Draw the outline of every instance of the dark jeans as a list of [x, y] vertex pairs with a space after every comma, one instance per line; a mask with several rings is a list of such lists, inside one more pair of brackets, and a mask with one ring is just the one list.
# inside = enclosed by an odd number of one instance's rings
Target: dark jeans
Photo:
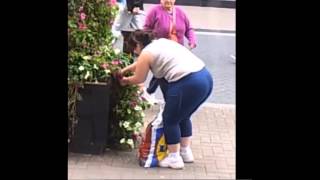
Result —
[[188, 137], [192, 136], [192, 129], [191, 116], [206, 99], [208, 98], [212, 91], [213, 86], [213, 82], [211, 74], [205, 68], [198, 72], [192, 73], [175, 82], [168, 83], [164, 78], [157, 80], [157, 84], [160, 85], [165, 101], [165, 105], [163, 113], [164, 132], [167, 144], [175, 144], [179, 143], [181, 137]]

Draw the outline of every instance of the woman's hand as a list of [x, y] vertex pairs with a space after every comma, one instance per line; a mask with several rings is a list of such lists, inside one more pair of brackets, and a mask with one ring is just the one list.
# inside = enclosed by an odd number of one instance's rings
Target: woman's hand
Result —
[[120, 85], [123, 86], [127, 85], [128, 83], [128, 78], [124, 76], [125, 71], [124, 70], [123, 68], [122, 70], [120, 70], [116, 72], [113, 74], [116, 79], [118, 80]]
[[120, 69], [119, 71], [115, 72], [112, 74], [113, 76], [114, 77], [118, 80], [122, 79], [124, 75], [123, 74]]
[[123, 79], [119, 79], [119, 82], [121, 86], [125, 86], [129, 84], [129, 79], [126, 77], [121, 78]]
[[195, 48], [196, 46], [196, 44], [189, 44], [189, 48], [190, 50]]

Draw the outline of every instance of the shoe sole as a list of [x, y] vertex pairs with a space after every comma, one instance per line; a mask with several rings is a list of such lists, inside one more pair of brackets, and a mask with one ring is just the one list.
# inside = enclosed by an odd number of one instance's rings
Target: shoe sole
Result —
[[159, 167], [165, 168], [178, 169], [176, 170], [183, 169], [184, 169], [184, 165], [183, 167], [174, 167], [169, 165], [165, 166], [159, 164]]
[[194, 163], [194, 161], [184, 161], [184, 163]]
[[176, 170], [181, 170], [185, 168], [183, 167], [179, 167], [177, 168], [169, 166], [165, 167], [166, 166], [160, 166], [158, 167], [164, 168], [168, 168]]
[[185, 160], [182, 158], [184, 163], [193, 163], [194, 161], [194, 159], [190, 160]]

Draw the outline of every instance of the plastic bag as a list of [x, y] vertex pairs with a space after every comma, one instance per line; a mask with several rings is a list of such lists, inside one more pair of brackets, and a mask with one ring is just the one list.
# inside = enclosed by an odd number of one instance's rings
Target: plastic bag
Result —
[[155, 119], [150, 122], [147, 127], [144, 136], [142, 140], [142, 142], [139, 147], [139, 165], [147, 168], [148, 167], [157, 167], [159, 162], [160, 161], [165, 158], [168, 154], [167, 145], [165, 140], [162, 117], [163, 107], [164, 106], [160, 106], [160, 111], [155, 118]]

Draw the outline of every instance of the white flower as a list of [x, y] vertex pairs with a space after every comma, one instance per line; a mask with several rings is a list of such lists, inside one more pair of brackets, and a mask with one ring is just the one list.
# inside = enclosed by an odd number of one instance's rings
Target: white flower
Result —
[[131, 114], [131, 110], [129, 109], [127, 109], [127, 113], [130, 114]]
[[90, 72], [88, 71], [87, 70], [85, 77], [83, 78], [87, 79], [90, 75]]
[[98, 68], [96, 64], [94, 64], [93, 68], [98, 70]]
[[126, 120], [123, 124], [124, 128], [128, 128], [130, 123], [127, 121]]
[[88, 60], [92, 58], [91, 56], [84, 56], [82, 57], [84, 60]]
[[140, 106], [136, 105], [134, 109], [137, 111], [141, 111], [142, 109]]
[[141, 112], [141, 117], [145, 117], [145, 116], [144, 112]]
[[119, 127], [122, 127], [122, 121], [119, 122]]
[[136, 128], [138, 128], [142, 126], [143, 125], [139, 122], [136, 122], [135, 125]]
[[120, 49], [116, 48], [115, 47], [114, 51], [116, 55], [120, 53]]
[[78, 69], [81, 71], [85, 70], [84, 69], [84, 66], [80, 66]]
[[121, 144], [125, 143], [125, 138], [122, 138], [120, 141]]
[[127, 141], [127, 145], [128, 144], [133, 148], [134, 147], [134, 143], [132, 139], [128, 139]]
[[107, 74], [109, 74], [111, 71], [108, 69], [106, 69], [105, 72]]

